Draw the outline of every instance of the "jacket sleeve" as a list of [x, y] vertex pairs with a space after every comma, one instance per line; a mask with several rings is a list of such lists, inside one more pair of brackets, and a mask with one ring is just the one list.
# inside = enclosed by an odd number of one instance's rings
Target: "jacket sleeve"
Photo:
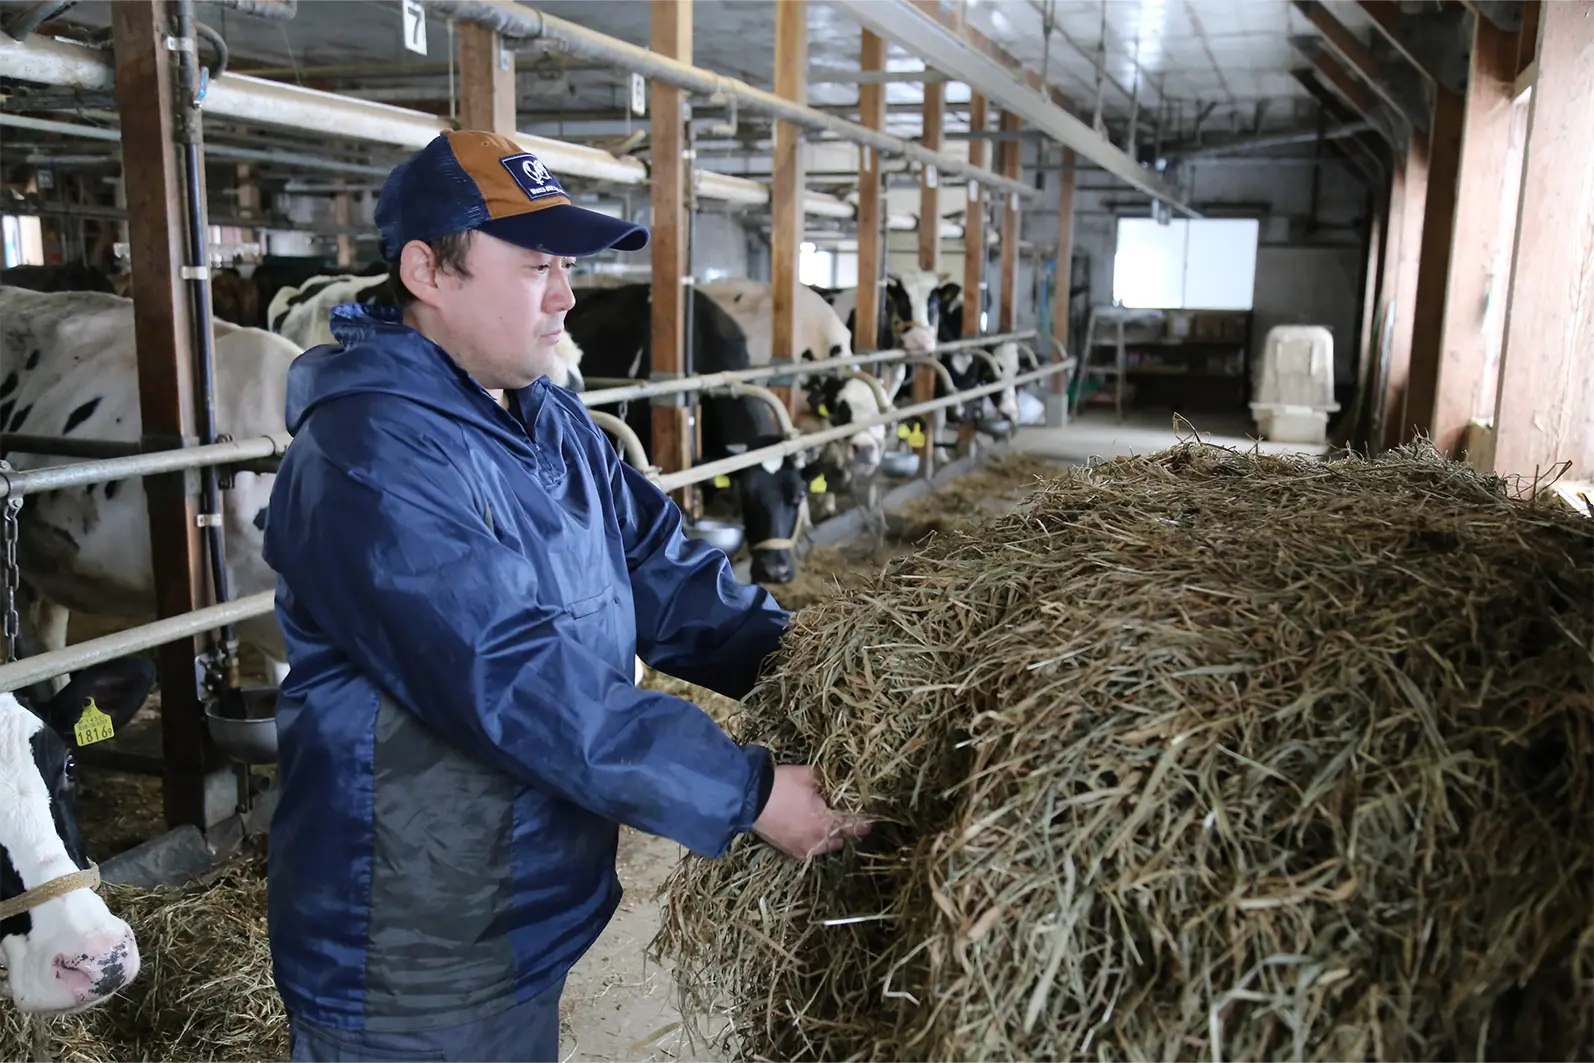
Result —
[[682, 530], [682, 515], [675, 502], [605, 445], [611, 465], [611, 485], [630, 572], [635, 606], [639, 656], [648, 664], [676, 677], [740, 700], [756, 685], [763, 662], [777, 648], [790, 618], [765, 588], [738, 583], [724, 553], [703, 542], [687, 539]]
[[676, 841], [702, 855], [718, 856], [755, 820], [770, 754], [760, 746], [739, 746], [700, 708], [682, 699], [632, 686], [632, 676], [567, 636], [567, 613], [532, 565], [490, 533], [460, 474], [436, 443], [402, 433], [402, 426], [376, 425], [382, 457], [338, 460], [304, 446], [290, 475], [279, 475], [269, 530], [292, 529], [268, 540], [268, 559], [300, 605], [358, 668], [455, 746], [509, 775], [544, 788], [599, 815]]

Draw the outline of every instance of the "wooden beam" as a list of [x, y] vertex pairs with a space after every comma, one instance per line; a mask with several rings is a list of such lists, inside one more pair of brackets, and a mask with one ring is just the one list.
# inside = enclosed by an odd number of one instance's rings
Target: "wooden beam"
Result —
[[1465, 98], [1436, 82], [1431, 128], [1428, 140], [1428, 176], [1417, 283], [1413, 315], [1410, 372], [1401, 427], [1402, 441], [1409, 442], [1418, 434], [1431, 435], [1433, 428], [1456, 216], [1456, 204], [1465, 108]]
[[507, 46], [500, 35], [490, 29], [471, 23], [462, 21], [457, 24], [459, 72], [459, 113], [461, 127], [509, 135], [516, 133], [516, 82], [513, 50]]
[[[1536, 75], [1533, 69], [1538, 47], [1540, 22], [1542, 15], [1542, 0], [1522, 0], [1522, 26], [1516, 35], [1517, 46], [1516, 69], [1519, 78], [1531, 72]], [[1517, 95], [1521, 95], [1522, 87], [1519, 83], [1516, 90]], [[1528, 77], [1529, 84], [1533, 78]]]
[[[1017, 266], [1020, 235], [1019, 197], [1015, 194], [1005, 194], [1002, 232], [999, 322], [998, 332], [1012, 332], [1016, 326]], [[1001, 175], [1015, 179], [1019, 178], [1023, 141], [1012, 139], [1001, 142]], [[1018, 115], [1004, 112], [1001, 119], [1001, 131], [1015, 133], [1020, 129], [1021, 121]]]
[[1342, 60], [1348, 70], [1367, 86], [1395, 112], [1409, 119], [1422, 116], [1413, 116], [1386, 81], [1384, 66], [1362, 42], [1317, 0], [1295, 0], [1295, 5], [1308, 20], [1321, 34], [1329, 49]]
[[1308, 57], [1310, 61], [1325, 83], [1331, 87], [1363, 117], [1371, 120], [1375, 117], [1377, 109], [1377, 98], [1338, 61], [1325, 53], [1319, 52]]
[[1476, 17], [1465, 105], [1455, 211], [1455, 225], [1432, 416], [1428, 428], [1437, 448], [1460, 459], [1467, 425], [1471, 420], [1492, 418], [1492, 403], [1482, 409], [1483, 396], [1492, 396], [1495, 380], [1487, 378], [1489, 367], [1497, 364], [1497, 341], [1487, 333], [1485, 314], [1496, 260], [1509, 261], [1509, 244], [1514, 228], [1521, 172], [1520, 163], [1510, 172], [1513, 91], [1518, 49], [1517, 35], [1501, 30], [1485, 17]]
[[[176, 32], [160, 0], [122, 0], [110, 7], [127, 205], [142, 441], [147, 450], [178, 448], [197, 443], [190, 300], [181, 272], [186, 232], [184, 183], [173, 128], [176, 52], [166, 50], [165, 40]], [[190, 824], [206, 830], [205, 775], [216, 759], [207, 731], [195, 676], [199, 639], [181, 639], [156, 650], [162, 701], [163, 808], [169, 826]], [[198, 531], [197, 478], [178, 473], [145, 478], [157, 618], [167, 618], [205, 607], [208, 580]]]
[[[986, 288], [985, 269], [987, 259], [986, 236], [986, 196], [999, 193], [981, 189], [975, 181], [968, 184], [968, 197], [965, 215], [963, 293], [963, 337], [973, 337], [982, 334], [981, 319]], [[972, 93], [970, 104], [970, 132], [987, 132], [989, 123], [989, 107], [985, 96]], [[990, 141], [982, 139], [970, 139], [968, 151], [971, 163], [983, 167], [989, 167]]]
[[1542, 5], [1537, 48], [1538, 77], [1532, 90], [1527, 141], [1495, 417], [1494, 472], [1532, 477], [1549, 472], [1558, 462], [1568, 461], [1570, 479], [1594, 478], [1594, 314], [1594, 197], [1588, 194], [1594, 186], [1594, 107], [1594, 13], [1587, 2], [1559, 2]]
[[1428, 159], [1426, 142], [1421, 135], [1414, 134], [1406, 151], [1402, 194], [1401, 233], [1392, 281], [1391, 304], [1394, 317], [1388, 372], [1383, 382], [1380, 411], [1381, 428], [1377, 440], [1382, 449], [1397, 446], [1405, 436], [1403, 421], [1410, 369], [1412, 337], [1428, 178]]
[[[854, 348], [858, 352], [873, 351], [878, 345], [880, 302], [880, 283], [884, 270], [883, 181], [878, 150], [859, 145], [858, 274]], [[860, 123], [873, 130], [883, 130], [886, 116], [884, 85], [865, 83], [860, 85]], [[878, 71], [885, 69], [886, 49], [884, 38], [864, 29], [861, 42], [861, 70]]]
[[[932, 166], [925, 166], [920, 174], [920, 204], [918, 234], [918, 256], [920, 269], [940, 272], [940, 176]], [[927, 83], [923, 89], [923, 130], [921, 142], [926, 149], [940, 152], [943, 138], [945, 83]]]
[[[796, 357], [795, 306], [800, 281], [798, 267], [803, 229], [805, 180], [801, 126], [782, 121], [776, 123], [771, 204], [773, 219], [771, 251], [773, 294], [772, 359], [776, 362], [790, 362]], [[775, 93], [784, 98], [801, 103], [806, 101], [806, 74], [808, 63], [807, 0], [786, 0], [776, 6]], [[796, 413], [798, 389], [789, 387], [784, 394], [791, 412]]]
[[1356, 380], [1360, 382], [1368, 379], [1368, 369], [1375, 352], [1374, 342], [1377, 332], [1380, 284], [1385, 250], [1384, 246], [1388, 229], [1388, 198], [1386, 190], [1375, 187], [1372, 193], [1373, 207], [1369, 222], [1367, 257], [1357, 353]]
[[1431, 82], [1438, 84], [1439, 80], [1436, 72], [1420, 57], [1415, 53], [1398, 29], [1404, 17], [1395, 3], [1385, 0], [1358, 0], [1358, 4], [1377, 30], [1411, 66]]
[[[651, 214], [650, 239], [652, 271], [651, 306], [651, 380], [677, 379], [688, 371], [685, 338], [686, 301], [693, 291], [686, 284], [688, 220], [686, 214], [690, 174], [686, 151], [683, 91], [654, 78], [650, 86]], [[650, 460], [667, 474], [691, 466], [687, 406], [670, 404], [651, 406]], [[692, 0], [651, 0], [650, 48], [656, 53], [688, 63], [692, 62]], [[691, 501], [684, 493], [679, 500]]]
[[[1052, 319], [1052, 333], [1063, 353], [1068, 352], [1070, 340], [1071, 272], [1076, 186], [1076, 152], [1065, 146], [1061, 153], [1061, 169], [1059, 173], [1058, 228]], [[1050, 377], [1050, 391], [1057, 409], [1048, 411], [1048, 424], [1061, 424], [1066, 405], [1066, 390], [1071, 374], [1059, 372]]]

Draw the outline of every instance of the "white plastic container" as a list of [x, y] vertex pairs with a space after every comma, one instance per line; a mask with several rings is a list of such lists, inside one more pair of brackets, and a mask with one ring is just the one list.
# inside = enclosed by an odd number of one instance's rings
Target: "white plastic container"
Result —
[[1333, 395], [1333, 335], [1326, 327], [1307, 325], [1280, 325], [1269, 330], [1264, 345], [1261, 378], [1250, 406], [1262, 436], [1272, 442], [1325, 443], [1328, 414], [1340, 408]]

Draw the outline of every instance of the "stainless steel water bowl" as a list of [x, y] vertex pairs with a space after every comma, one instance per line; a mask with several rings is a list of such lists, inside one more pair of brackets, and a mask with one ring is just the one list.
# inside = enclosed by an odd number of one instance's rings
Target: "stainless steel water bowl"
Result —
[[742, 524], [730, 521], [711, 518], [702, 518], [686, 526], [685, 533], [689, 538], [700, 539], [721, 550], [729, 556], [735, 554], [745, 540], [745, 529]]
[[1014, 433], [1015, 427], [1013, 420], [1005, 417], [997, 417], [988, 419], [977, 421], [976, 426], [978, 430], [995, 437], [1004, 439], [1009, 437]]
[[908, 478], [917, 474], [920, 468], [921, 456], [917, 451], [909, 450], [886, 451], [882, 457], [880, 468], [883, 475], [893, 478]]
[[275, 711], [278, 689], [273, 686], [242, 687], [230, 704], [209, 700], [205, 704], [206, 721], [211, 738], [224, 753], [237, 760], [253, 764], [275, 763], [278, 753]]

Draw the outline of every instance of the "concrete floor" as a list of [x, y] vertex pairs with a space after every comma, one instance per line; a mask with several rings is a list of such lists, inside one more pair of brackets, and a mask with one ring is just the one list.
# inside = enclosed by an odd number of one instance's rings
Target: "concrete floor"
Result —
[[[1059, 428], [1031, 427], [1021, 428], [1013, 440], [1013, 448], [1048, 458], [1082, 463], [1092, 458], [1111, 458], [1159, 451], [1191, 438], [1191, 426], [1181, 421], [1176, 432], [1173, 414], [1137, 411], [1127, 412], [1121, 424], [1111, 411], [1084, 410], [1076, 421]], [[1330, 448], [1325, 444], [1276, 443], [1256, 440], [1256, 426], [1243, 416], [1217, 415], [1195, 418], [1194, 431], [1205, 442], [1249, 451], [1254, 445], [1264, 454], [1286, 454], [1321, 455]]]

